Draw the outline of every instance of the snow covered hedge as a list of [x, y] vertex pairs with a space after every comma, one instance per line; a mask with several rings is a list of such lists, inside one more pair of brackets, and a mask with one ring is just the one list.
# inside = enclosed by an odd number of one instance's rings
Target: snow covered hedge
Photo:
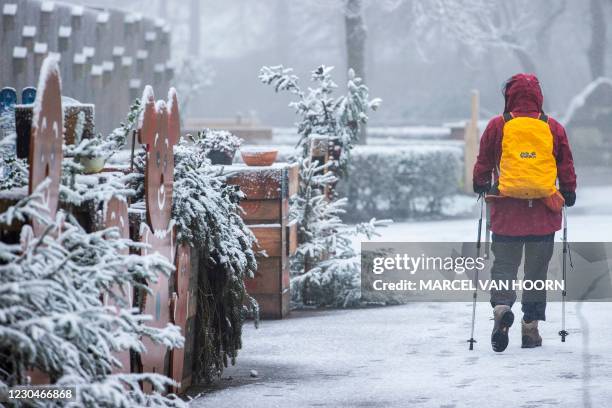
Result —
[[459, 192], [462, 169], [462, 148], [452, 145], [425, 146], [421, 145], [399, 145], [395, 146], [357, 146], [353, 151], [347, 177], [338, 183], [339, 195], [348, 198], [345, 217], [349, 221], [363, 221], [373, 217], [399, 219], [422, 215], [434, 215], [440, 212], [443, 199]]

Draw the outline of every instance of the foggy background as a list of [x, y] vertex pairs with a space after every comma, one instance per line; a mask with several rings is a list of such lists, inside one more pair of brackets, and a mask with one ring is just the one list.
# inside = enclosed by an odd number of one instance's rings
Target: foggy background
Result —
[[[347, 44], [355, 47], [354, 38], [346, 38], [345, 23], [352, 17], [361, 17], [365, 28], [364, 68], [354, 67], [364, 75], [372, 96], [383, 98], [382, 110], [370, 116], [372, 125], [438, 124], [469, 117], [469, 90], [478, 89], [481, 94], [481, 119], [488, 119], [503, 109], [501, 86], [507, 78], [520, 71], [534, 72], [539, 76], [545, 96], [545, 110], [554, 115], [563, 116], [572, 97], [597, 77], [608, 75], [610, 63], [607, 29], [612, 3], [602, 0], [577, 1], [543, 0], [535, 2], [526, 0], [489, 1], [481, 0], [305, 0], [301, 1], [281, 0], [131, 0], [75, 0], [71, 3], [122, 9], [166, 19], [172, 27], [172, 57], [179, 66], [187, 59], [197, 70], [207, 85], [188, 105], [189, 116], [210, 118], [257, 117], [262, 124], [274, 126], [291, 126], [296, 118], [287, 106], [289, 95], [275, 95], [256, 78], [261, 65], [281, 64], [294, 68], [304, 85], [308, 80], [310, 71], [320, 64], [336, 66], [336, 83], [343, 86], [347, 68]], [[186, 80], [178, 70], [176, 80]]]

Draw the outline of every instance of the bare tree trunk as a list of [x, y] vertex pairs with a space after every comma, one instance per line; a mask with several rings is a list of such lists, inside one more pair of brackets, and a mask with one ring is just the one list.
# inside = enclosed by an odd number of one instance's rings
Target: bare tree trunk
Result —
[[160, 18], [167, 19], [167, 1], [165, 0], [158, 0], [158, 17]]
[[[537, 74], [535, 62], [529, 53], [525, 49], [520, 47], [521, 41], [518, 39], [516, 34], [511, 31], [502, 35], [500, 39], [506, 43], [520, 64], [523, 72]], [[498, 14], [496, 13], [497, 20], [496, 25], [503, 27], [512, 27], [511, 22], [517, 18], [517, 10], [511, 6], [509, 2], [501, 2], [501, 7]]]
[[292, 36], [293, 31], [290, 24], [290, 3], [285, 0], [277, 0], [275, 12], [276, 12], [276, 46], [278, 51], [279, 59], [278, 63], [287, 66], [291, 66], [289, 59], [292, 41], [291, 34]]
[[514, 54], [518, 60], [524, 72], [528, 73], [532, 73], [536, 74], [536, 66], [531, 55], [525, 50], [518, 48], [513, 49]]
[[[559, 2], [555, 2], [556, 6], [548, 15], [541, 20], [541, 24], [536, 35], [538, 51], [542, 54], [548, 54], [551, 41], [551, 31], [555, 24], [566, 11], [567, 5], [567, 0], [562, 0]], [[545, 3], [542, 3], [542, 9], [538, 9], [538, 13], [545, 13], [549, 10], [549, 5]]]
[[200, 0], [191, 0], [189, 22], [189, 28], [190, 32], [189, 41], [189, 52], [191, 56], [195, 57], [199, 57], [200, 53], [200, 38], [201, 34], [200, 25]]
[[596, 79], [605, 75], [605, 60], [606, 38], [606, 26], [605, 17], [602, 5], [601, 0], [590, 0], [591, 24], [591, 43], [587, 52], [592, 79]]
[[[363, 4], [362, 0], [346, 0], [345, 17], [345, 29], [346, 41], [347, 63], [347, 69], [353, 69], [356, 75], [365, 81], [365, 44], [367, 36], [367, 32], [363, 16]], [[362, 124], [358, 144], [365, 144], [367, 139], [366, 127]]]

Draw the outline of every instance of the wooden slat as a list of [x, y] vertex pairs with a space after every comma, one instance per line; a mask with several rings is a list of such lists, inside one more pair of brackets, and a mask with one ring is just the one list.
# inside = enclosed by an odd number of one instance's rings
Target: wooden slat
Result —
[[267, 294], [257, 294], [253, 296], [259, 304], [260, 308], [260, 317], [264, 319], [281, 319], [289, 314], [290, 296], [289, 289], [280, 294], [269, 295]]
[[183, 371], [183, 379], [182, 377], [180, 392], [185, 391], [192, 383], [193, 362], [197, 358], [196, 353], [195, 346], [196, 326], [195, 317], [190, 317], [187, 322], [185, 337], [185, 344], [184, 348], [185, 352], [185, 363]]
[[256, 245], [255, 250], [259, 251], [264, 249], [269, 257], [278, 257], [283, 256], [284, 248], [283, 242], [282, 229], [280, 224], [258, 224], [256, 225], [249, 225], [249, 227], [253, 232], [258, 241], [258, 245]]
[[243, 219], [246, 223], [280, 223], [282, 215], [281, 212], [283, 201], [276, 199], [274, 200], [243, 200], [240, 204], [244, 211], [241, 215]]
[[258, 267], [253, 279], [246, 279], [245, 283], [248, 294], [278, 294], [282, 292], [283, 278], [284, 274], [288, 275], [289, 273], [288, 268], [282, 269], [282, 261], [280, 257], [269, 257], [265, 258], [258, 258]]
[[286, 237], [287, 251], [289, 256], [294, 255], [297, 249], [298, 245], [298, 226], [297, 221], [294, 220], [286, 226], [287, 232]]
[[310, 136], [310, 157], [324, 157], [326, 162], [328, 158], [329, 154], [329, 138], [326, 136]]
[[264, 167], [260, 168], [247, 168], [243, 171], [238, 171], [234, 174], [230, 175], [227, 180], [228, 184], [238, 185], [248, 200], [273, 199], [277, 199], [286, 196], [286, 191], [282, 192], [283, 174], [288, 169], [285, 167]]
[[297, 163], [290, 166], [288, 170], [288, 184], [289, 182], [288, 191], [288, 196], [290, 197], [298, 193], [299, 183], [299, 166]]

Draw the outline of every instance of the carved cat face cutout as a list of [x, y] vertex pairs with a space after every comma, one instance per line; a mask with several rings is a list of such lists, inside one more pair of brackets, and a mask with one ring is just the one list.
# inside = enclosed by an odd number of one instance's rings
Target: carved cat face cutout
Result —
[[148, 85], [143, 92], [143, 110], [139, 126], [140, 142], [147, 145], [146, 167], [145, 174], [145, 194], [147, 213], [147, 221], [154, 231], [166, 230], [170, 222], [172, 204], [174, 163], [173, 146], [179, 141], [180, 133], [178, 105], [175, 89], [170, 89], [168, 102], [160, 100], [156, 102], [152, 88]]
[[[59, 73], [59, 69], [55, 60], [48, 58], [43, 62], [38, 87], [38, 91], [34, 105], [34, 110], [29, 157], [29, 190], [30, 194], [49, 176], [50, 184], [45, 188], [43, 200], [43, 204], [48, 208], [50, 217], [54, 219], [57, 212], [62, 160], [63, 156], [62, 150], [63, 138], [63, 117], [61, 99], [61, 87]], [[35, 221], [33, 225], [35, 234], [41, 233], [41, 227]]]

